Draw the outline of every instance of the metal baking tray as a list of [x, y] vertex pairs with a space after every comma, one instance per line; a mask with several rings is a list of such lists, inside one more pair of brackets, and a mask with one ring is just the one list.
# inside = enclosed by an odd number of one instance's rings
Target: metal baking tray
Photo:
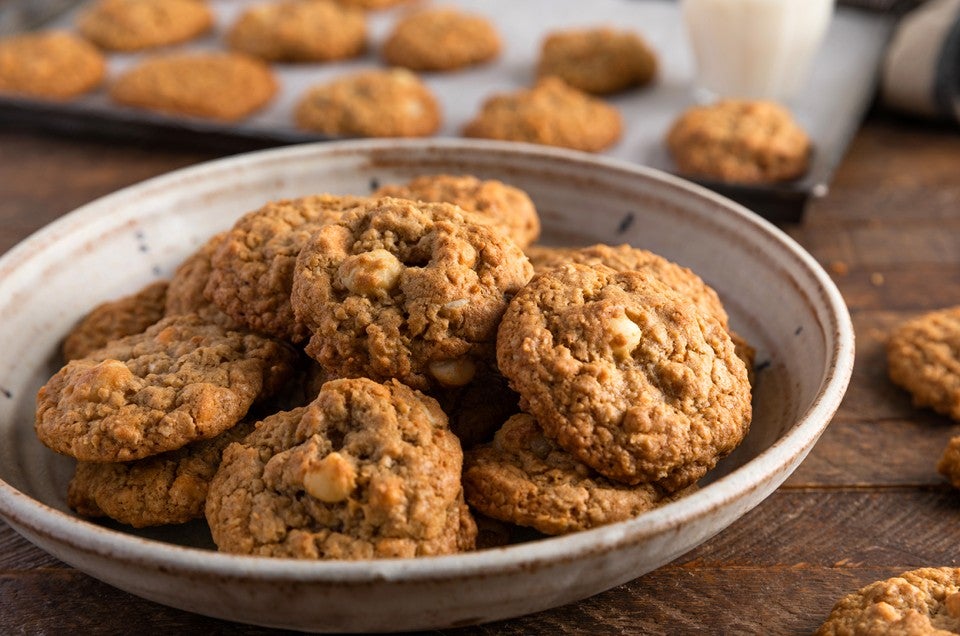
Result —
[[[476, 114], [483, 100], [491, 94], [531, 85], [541, 40], [548, 31], [565, 28], [608, 25], [639, 32], [658, 53], [660, 72], [653, 85], [608, 98], [621, 111], [625, 125], [623, 138], [604, 155], [672, 172], [675, 168], [662, 143], [665, 132], [681, 111], [694, 103], [692, 56], [676, 2], [661, 0], [592, 0], [588, 10], [580, 0], [524, 1], [506, 0], [457, 0], [451, 4], [488, 17], [497, 27], [504, 41], [503, 52], [494, 63], [451, 73], [422, 74], [441, 102], [445, 120], [438, 136], [459, 136], [463, 125]], [[273, 64], [281, 87], [277, 96], [264, 110], [239, 123], [226, 124], [195, 118], [167, 116], [112, 104], [104, 89], [65, 103], [40, 102], [7, 95], [0, 98], [0, 125], [40, 127], [61, 133], [132, 139], [147, 144], [184, 144], [231, 152], [328, 139], [295, 129], [291, 118], [296, 102], [308, 87], [358, 69], [382, 66], [377, 51], [403, 8], [368, 13], [369, 50], [362, 58], [332, 64]], [[833, 173], [873, 98], [883, 54], [896, 21], [894, 13], [839, 6], [805, 87], [790, 108], [812, 138], [815, 149], [809, 173], [797, 181], [769, 186], [749, 186], [701, 182], [775, 222], [799, 222], [810, 198], [826, 194]], [[27, 28], [71, 28], [82, 3], [73, 3], [63, 12], [64, 0], [47, 0], [49, 11], [32, 2], [7, 4], [0, 0], [0, 33]], [[208, 0], [216, 16], [216, 27], [210, 35], [176, 49], [222, 49], [224, 33], [244, 7], [264, 0]], [[142, 58], [155, 52], [108, 55], [108, 81]], [[16, 4], [34, 6], [29, 16], [13, 10]]]

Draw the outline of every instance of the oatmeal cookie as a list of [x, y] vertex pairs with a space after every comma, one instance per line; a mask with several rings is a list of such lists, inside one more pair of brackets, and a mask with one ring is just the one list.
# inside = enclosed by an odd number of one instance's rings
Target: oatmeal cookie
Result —
[[415, 388], [427, 389], [437, 386], [462, 386], [473, 380], [478, 359], [489, 358], [499, 321], [509, 299], [527, 282], [533, 271], [522, 251], [507, 237], [479, 217], [450, 204], [418, 202], [383, 197], [344, 214], [339, 221], [325, 225], [312, 236], [297, 259], [291, 300], [297, 317], [314, 332], [305, 351], [331, 372], [341, 377], [395, 378]]
[[230, 48], [268, 61], [295, 62], [318, 62], [344, 59], [359, 56], [366, 48], [366, 22], [364, 13], [359, 9], [339, 5], [329, 0], [284, 0], [279, 2], [256, 5], [245, 10], [231, 28], [226, 37]]
[[740, 443], [749, 428], [751, 417], [751, 394], [744, 363], [737, 357], [728, 332], [714, 316], [698, 311], [694, 304], [645, 272], [618, 272], [605, 266], [566, 265], [539, 274], [511, 301], [498, 331], [497, 352], [499, 368], [522, 398], [520, 407], [534, 415], [548, 436], [577, 458], [607, 477], [630, 484], [656, 482], [671, 493], [693, 483]]
[[888, 374], [893, 383], [907, 390], [912, 396], [914, 405], [918, 407], [929, 407], [939, 413], [960, 421], [960, 355], [960, 305], [925, 314], [907, 321], [894, 330], [887, 343]]
[[338, 220], [344, 211], [360, 205], [365, 199], [349, 196], [315, 195], [294, 199], [273, 201], [239, 219], [212, 253], [211, 268], [204, 294], [229, 316], [253, 330], [300, 343], [309, 335], [305, 326], [296, 319], [290, 300], [295, 262], [300, 251], [311, 235], [326, 223]]
[[936, 467], [938, 472], [949, 479], [952, 485], [957, 488], [960, 488], [960, 436], [956, 436], [950, 439], [939, 460]]
[[446, 202], [455, 204], [465, 210], [489, 217], [523, 249], [535, 241], [540, 234], [540, 223], [535, 206], [524, 191], [496, 180], [481, 180], [473, 176], [437, 174], [420, 176], [403, 185], [386, 185], [377, 190], [374, 195], [432, 202]]
[[177, 450], [130, 462], [110, 462], [106, 463], [78, 462], [75, 474], [68, 487], [68, 505], [82, 515], [90, 517], [108, 517], [137, 528], [152, 526], [184, 523], [192, 519], [203, 517], [206, 497], [209, 484], [218, 468], [223, 450], [231, 443], [240, 440], [253, 430], [253, 422], [241, 423], [210, 439], [192, 443]]
[[673, 498], [653, 484], [631, 486], [609, 480], [578, 461], [545, 436], [533, 416], [523, 413], [511, 417], [496, 434], [493, 443], [466, 452], [463, 481], [467, 502], [479, 512], [493, 518], [535, 528], [546, 534], [555, 535], [577, 531], [632, 518]]
[[66, 100], [91, 91], [102, 83], [106, 67], [103, 55], [94, 47], [86, 41], [64, 32], [46, 32], [15, 35], [0, 40], [0, 91], [58, 100]]
[[230, 317], [204, 296], [204, 291], [212, 272], [211, 257], [227, 238], [228, 233], [224, 232], [214, 236], [177, 267], [169, 283], [167, 290], [164, 311], [165, 316], [196, 314], [206, 323], [218, 325], [227, 330], [241, 330], [246, 328], [245, 324]]
[[241, 421], [254, 401], [275, 392], [290, 377], [295, 354], [287, 345], [251, 334], [228, 332], [216, 326], [204, 324], [196, 315], [167, 317], [146, 330], [143, 334], [128, 336], [63, 367], [38, 391], [35, 427], [39, 440], [55, 451], [84, 461], [103, 462], [130, 461], [183, 447], [190, 442], [213, 437]]
[[113, 51], [132, 51], [168, 45], [191, 40], [209, 31], [213, 24], [213, 14], [203, 0], [98, 0], [80, 14], [77, 21], [77, 26], [81, 34], [101, 48]]
[[439, 103], [431, 91], [415, 74], [403, 69], [363, 71], [341, 77], [329, 83], [308, 90], [297, 105], [295, 115], [296, 124], [302, 129], [328, 135], [370, 137], [417, 137], [428, 136], [436, 132], [440, 126], [441, 116]]
[[86, 357], [90, 353], [105, 346], [112, 341], [128, 336], [141, 333], [164, 317], [164, 309], [168, 285], [167, 281], [156, 281], [134, 294], [117, 300], [102, 303], [89, 312], [67, 335], [62, 345], [62, 354], [65, 361]]
[[557, 76], [571, 86], [588, 93], [600, 95], [614, 93], [636, 86], [642, 86], [652, 82], [657, 70], [657, 57], [644, 39], [635, 33], [611, 28], [594, 28], [561, 31], [549, 33], [542, 43], [537, 69], [538, 77]]
[[775, 103], [765, 101], [723, 100], [712, 105], [692, 107], [683, 113], [670, 128], [666, 140], [667, 146], [681, 173], [693, 176], [740, 183], [766, 183], [790, 180], [800, 177], [807, 171], [811, 148], [810, 138], [795, 121], [787, 109]]
[[819, 636], [835, 636], [879, 634], [898, 635], [947, 635], [960, 633], [960, 568], [923, 568], [906, 572], [897, 577], [873, 583], [839, 600], [828, 618], [815, 633]]
[[367, 10], [375, 10], [384, 9], [404, 4], [408, 4], [412, 0], [334, 0], [341, 5], [351, 7], [358, 7]]
[[382, 47], [381, 54], [387, 64], [419, 71], [450, 71], [491, 60], [499, 54], [501, 47], [500, 39], [493, 25], [484, 17], [464, 12], [458, 9], [440, 7], [417, 10], [398, 20]]
[[313, 559], [360, 559], [453, 553], [472, 548], [477, 529], [463, 501], [461, 482], [462, 452], [455, 436], [447, 429], [446, 418], [435, 401], [393, 380], [383, 385], [360, 378], [327, 382], [310, 405], [266, 418], [249, 437], [228, 447], [210, 488], [206, 506], [206, 517], [219, 550], [234, 553]]
[[555, 76], [540, 79], [534, 88], [494, 95], [484, 102], [478, 115], [466, 125], [463, 132], [465, 136], [535, 143], [593, 152], [601, 151], [614, 144], [622, 135], [622, 120], [618, 109], [569, 86]]
[[226, 121], [237, 121], [259, 110], [272, 99], [277, 90], [277, 83], [270, 68], [261, 61], [238, 53], [199, 52], [176, 54], [147, 58], [120, 76], [110, 88], [110, 97], [118, 104], [178, 115], [194, 116]]

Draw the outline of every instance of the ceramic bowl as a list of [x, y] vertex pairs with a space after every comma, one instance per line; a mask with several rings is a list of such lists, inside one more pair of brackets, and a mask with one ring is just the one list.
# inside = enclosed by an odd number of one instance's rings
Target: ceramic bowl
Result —
[[[716, 534], [768, 496], [801, 462], [837, 410], [851, 374], [855, 343], [849, 315], [835, 286], [817, 263], [784, 233], [742, 207], [688, 182], [639, 166], [566, 151], [494, 142], [454, 140], [405, 141], [383, 140], [297, 146], [234, 157], [174, 172], [126, 189], [82, 207], [40, 231], [0, 258], [0, 483], [0, 513], [21, 535], [69, 564], [125, 591], [185, 610], [247, 623], [315, 631], [393, 631], [466, 625], [521, 615], [581, 599], [635, 578], [666, 563]], [[699, 491], [634, 519], [583, 532], [458, 555], [402, 560], [313, 562], [228, 555], [215, 552], [202, 523], [134, 532], [120, 526], [83, 520], [73, 515], [64, 500], [73, 461], [50, 452], [35, 439], [33, 425], [35, 392], [59, 366], [57, 346], [72, 324], [97, 302], [127, 294], [164, 275], [212, 234], [230, 226], [236, 217], [272, 199], [321, 192], [363, 194], [382, 184], [438, 171], [499, 179], [528, 191], [542, 215], [545, 244], [629, 243], [649, 249], [696, 271], [719, 292], [731, 317], [732, 327], [756, 347], [758, 364], [752, 428], [745, 442], [702, 481]]]

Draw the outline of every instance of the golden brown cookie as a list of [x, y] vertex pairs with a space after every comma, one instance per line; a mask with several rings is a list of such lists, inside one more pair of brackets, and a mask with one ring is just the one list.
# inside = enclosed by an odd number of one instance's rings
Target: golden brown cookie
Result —
[[646, 272], [618, 272], [605, 266], [566, 265], [540, 273], [510, 302], [499, 329], [496, 349], [499, 368], [522, 398], [520, 407], [534, 415], [548, 436], [577, 458], [607, 477], [630, 484], [656, 482], [671, 493], [692, 484], [741, 442], [749, 427], [751, 416], [751, 392], [744, 363], [737, 357], [728, 332], [714, 316], [698, 311], [695, 305]]
[[64, 32], [44, 32], [16, 35], [0, 40], [0, 92], [8, 92], [59, 100], [66, 100], [90, 91], [100, 85], [105, 75], [105, 62], [101, 53], [86, 41]]
[[960, 488], [960, 436], [955, 436], [950, 439], [939, 460], [936, 467], [938, 472], [949, 479], [952, 485], [957, 488]]
[[164, 310], [164, 316], [170, 316], [188, 314], [196, 314], [206, 323], [218, 325], [226, 330], [239, 330], [247, 328], [245, 323], [231, 318], [203, 295], [212, 271], [211, 257], [227, 238], [228, 233], [224, 232], [214, 236], [177, 267], [168, 285]]
[[367, 10], [375, 10], [384, 9], [404, 4], [408, 4], [412, 0], [334, 0], [341, 5], [351, 7], [358, 7]]
[[298, 126], [309, 131], [336, 136], [387, 137], [417, 137], [428, 136], [436, 132], [440, 126], [441, 116], [439, 103], [431, 91], [415, 74], [403, 69], [364, 71], [341, 77], [329, 83], [312, 88], [303, 95], [296, 108], [295, 119]]
[[873, 583], [841, 599], [834, 607], [829, 617], [815, 633], [819, 636], [859, 636], [876, 635], [912, 636], [916, 635], [943, 636], [960, 633], [960, 568], [923, 568], [906, 572], [897, 577]]
[[723, 100], [710, 105], [691, 107], [676, 120], [668, 132], [666, 143], [681, 173], [692, 176], [739, 183], [766, 183], [790, 180], [802, 176], [807, 170], [811, 149], [810, 139], [787, 109], [775, 103], [764, 101]]
[[240, 120], [265, 106], [273, 97], [277, 90], [277, 83], [270, 68], [260, 61], [238, 53], [201, 53], [176, 54], [147, 58], [120, 76], [110, 88], [110, 97], [119, 104], [178, 115], [186, 115], [228, 121]]
[[300, 251], [311, 235], [326, 223], [336, 221], [344, 211], [360, 205], [365, 199], [348, 196], [314, 195], [295, 199], [273, 201], [239, 219], [212, 253], [211, 268], [204, 293], [226, 314], [254, 331], [297, 342], [304, 340], [309, 334], [306, 328], [294, 315], [290, 300], [295, 262]]
[[77, 20], [77, 27], [82, 35], [103, 49], [114, 51], [132, 51], [173, 44], [191, 40], [209, 31], [213, 24], [213, 14], [203, 0], [97, 0], [80, 14]]
[[464, 386], [474, 378], [477, 360], [491, 358], [497, 325], [509, 299], [526, 283], [533, 271], [522, 251], [508, 238], [478, 216], [446, 203], [413, 202], [405, 199], [381, 198], [343, 214], [341, 218], [320, 228], [302, 249], [296, 263], [291, 301], [297, 318], [314, 332], [305, 350], [331, 373], [340, 377], [396, 378], [415, 388]]
[[209, 484], [218, 468], [223, 450], [232, 442], [240, 440], [253, 430], [253, 422], [238, 424], [214, 438], [192, 443], [177, 450], [130, 462], [105, 463], [79, 462], [68, 488], [68, 505], [82, 515], [92, 517], [107, 517], [138, 528], [142, 527], [183, 523], [196, 518], [202, 518]]
[[124, 337], [141, 333], [164, 317], [164, 310], [168, 285], [167, 281], [157, 281], [147, 286], [135, 294], [113, 301], [102, 303], [89, 312], [67, 335], [62, 346], [62, 354], [65, 361], [82, 358], [113, 341]]
[[359, 9], [343, 6], [328, 0], [284, 0], [277, 2], [255, 5], [244, 11], [230, 29], [226, 37], [230, 48], [268, 61], [299, 62], [318, 62], [350, 58], [360, 55], [366, 47], [366, 23], [364, 13]]
[[524, 191], [496, 180], [481, 180], [473, 176], [437, 174], [420, 176], [403, 185], [386, 185], [377, 190], [373, 196], [386, 196], [416, 200], [454, 203], [465, 210], [489, 217], [523, 249], [538, 239], [540, 231], [540, 221], [533, 203]]
[[501, 46], [500, 39], [493, 25], [484, 17], [447, 7], [421, 9], [408, 14], [397, 21], [382, 47], [381, 52], [386, 64], [418, 71], [450, 71], [491, 60], [499, 54]]
[[493, 442], [466, 452], [463, 481], [467, 502], [479, 512], [493, 518], [535, 528], [544, 534], [556, 535], [582, 530], [632, 518], [674, 498], [651, 483], [631, 486], [607, 479], [580, 462], [545, 436], [533, 416], [524, 413], [512, 416], [496, 434]]
[[905, 389], [912, 395], [914, 405], [918, 407], [929, 407], [960, 422], [960, 344], [960, 305], [924, 314], [907, 321], [893, 331], [887, 343], [888, 374], [892, 382]]
[[129, 461], [180, 448], [191, 442], [211, 438], [236, 425], [255, 401], [273, 393], [291, 376], [295, 353], [282, 343], [251, 334], [226, 331], [190, 315], [165, 318], [141, 334], [120, 339], [84, 358], [69, 362], [38, 391], [35, 430], [41, 441], [55, 451], [85, 461], [102, 462]]
[[534, 88], [495, 95], [486, 100], [477, 116], [466, 125], [463, 132], [465, 136], [535, 143], [598, 152], [614, 144], [622, 135], [622, 121], [619, 111], [612, 106], [569, 86], [558, 78], [548, 77], [538, 81]]
[[542, 43], [537, 69], [538, 77], [556, 76], [577, 89], [594, 94], [611, 94], [631, 87], [646, 85], [652, 81], [657, 71], [657, 57], [644, 39], [635, 33], [611, 28], [592, 28], [560, 31], [549, 33]]
[[216, 543], [223, 552], [309, 559], [358, 559], [446, 554], [472, 548], [477, 529], [463, 503], [461, 482], [462, 451], [455, 436], [448, 430], [445, 416], [434, 400], [395, 381], [382, 384], [360, 378], [328, 382], [309, 406], [267, 417], [249, 437], [228, 447], [208, 493], [206, 516]]

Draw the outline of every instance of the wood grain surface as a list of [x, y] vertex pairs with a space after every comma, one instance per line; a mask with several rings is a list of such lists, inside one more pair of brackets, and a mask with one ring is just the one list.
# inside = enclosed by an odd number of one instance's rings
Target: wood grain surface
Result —
[[[930, 412], [913, 409], [907, 396], [887, 381], [883, 345], [887, 332], [900, 321], [924, 311], [960, 303], [960, 131], [874, 114], [864, 125], [838, 169], [828, 195], [813, 202], [803, 223], [784, 227], [832, 274], [849, 306], [857, 335], [857, 360], [849, 391], [836, 417], [809, 457], [782, 487], [751, 512], [699, 548], [651, 574], [581, 602], [510, 621], [441, 632], [450, 634], [809, 633], [818, 627], [839, 597], [875, 580], [921, 566], [959, 565], [960, 495], [935, 472], [934, 464], [948, 438], [960, 433], [960, 425]], [[50, 136], [0, 127], [0, 253], [7, 250], [31, 232], [85, 202], [154, 175], [212, 158], [212, 154], [181, 148], [148, 148]], [[188, 614], [129, 595], [83, 574], [37, 549], [0, 521], [0, 634], [124, 633], [139, 632], [262, 634], [274, 632]]]

